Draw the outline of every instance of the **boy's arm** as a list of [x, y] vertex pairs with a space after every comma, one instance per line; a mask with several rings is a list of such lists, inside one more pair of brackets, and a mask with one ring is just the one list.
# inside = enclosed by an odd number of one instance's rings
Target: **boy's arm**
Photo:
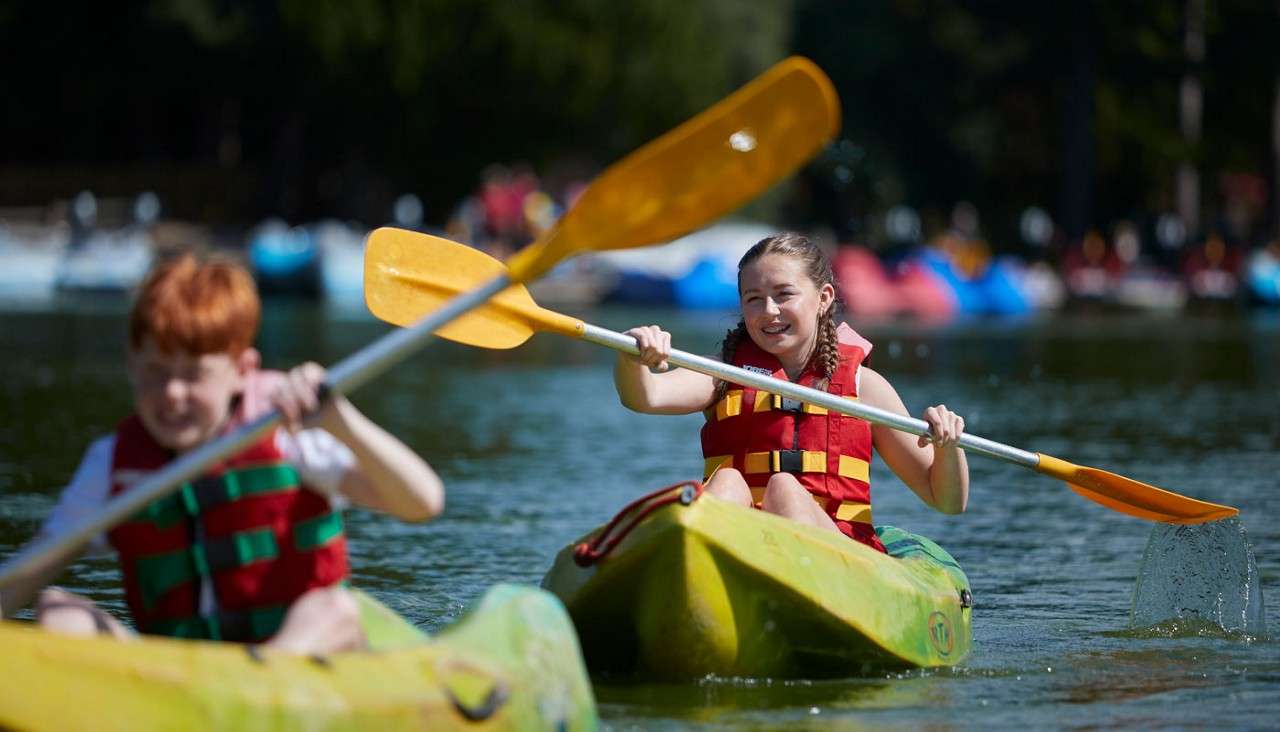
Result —
[[344, 474], [339, 490], [356, 505], [385, 512], [407, 521], [426, 521], [440, 514], [444, 507], [444, 488], [441, 480], [425, 461], [398, 439], [368, 419], [343, 396], [334, 396], [331, 405], [325, 408], [325, 417], [319, 425], [348, 447], [356, 458], [356, 465]]
[[343, 475], [338, 490], [356, 505], [385, 512], [407, 521], [427, 521], [442, 512], [444, 505], [444, 490], [441, 480], [422, 458], [399, 440], [367, 418], [343, 395], [335, 394], [322, 403], [316, 391], [324, 382], [326, 373], [323, 367], [309, 362], [290, 370], [271, 396], [272, 405], [280, 410], [285, 426], [294, 431], [305, 425], [319, 427], [347, 446], [355, 456], [355, 465]]

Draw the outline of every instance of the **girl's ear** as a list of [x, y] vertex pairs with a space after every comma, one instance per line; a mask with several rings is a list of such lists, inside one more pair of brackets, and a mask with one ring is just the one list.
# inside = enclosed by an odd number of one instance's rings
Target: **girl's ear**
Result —
[[831, 307], [835, 298], [834, 286], [830, 283], [824, 283], [819, 291], [819, 316], [825, 315]]

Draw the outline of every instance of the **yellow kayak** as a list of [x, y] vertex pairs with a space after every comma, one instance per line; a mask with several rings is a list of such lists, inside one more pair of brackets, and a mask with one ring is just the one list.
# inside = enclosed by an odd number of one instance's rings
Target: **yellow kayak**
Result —
[[[951, 556], [927, 539], [888, 526], [876, 529], [890, 553], [885, 555], [849, 538], [707, 496], [699, 497], [687, 489], [683, 498], [651, 511], [604, 556], [587, 567], [575, 562], [575, 543], [560, 552], [542, 585], [563, 600], [576, 626], [592, 673], [631, 674], [668, 679], [687, 679], [708, 675], [776, 678], [855, 675], [900, 668], [946, 666], [959, 662], [971, 646], [971, 598], [967, 578]], [[634, 504], [626, 510], [637, 518], [646, 507]], [[604, 538], [599, 529], [584, 541]]]
[[312, 730], [351, 729], [518, 729], [591, 730], [597, 725], [592, 693], [573, 630], [558, 600], [535, 588], [500, 584], [460, 620], [431, 638], [361, 593], [362, 617], [373, 650], [310, 658], [250, 649], [240, 644], [144, 637], [130, 643], [104, 638], [70, 638], [49, 633], [23, 622], [0, 622], [0, 728], [32, 730], [107, 729], [151, 730], [156, 729]]

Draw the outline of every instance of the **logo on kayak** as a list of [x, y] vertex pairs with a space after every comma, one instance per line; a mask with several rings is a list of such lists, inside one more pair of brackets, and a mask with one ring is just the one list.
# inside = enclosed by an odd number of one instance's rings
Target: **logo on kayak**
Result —
[[939, 654], [945, 657], [950, 655], [954, 647], [954, 637], [951, 622], [946, 615], [936, 610], [929, 617], [927, 622], [929, 634], [932, 644]]

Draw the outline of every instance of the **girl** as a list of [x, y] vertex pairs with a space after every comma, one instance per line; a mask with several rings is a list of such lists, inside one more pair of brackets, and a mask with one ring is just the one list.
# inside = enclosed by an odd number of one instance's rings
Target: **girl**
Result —
[[[807, 524], [839, 532], [884, 552], [871, 523], [869, 465], [873, 446], [895, 473], [927, 504], [948, 515], [963, 512], [967, 503], [968, 473], [965, 455], [957, 446], [965, 421], [943, 405], [931, 406], [922, 413], [931, 434], [920, 438], [858, 419], [686, 370], [668, 370], [671, 336], [654, 325], [625, 331], [636, 339], [639, 356], [620, 355], [613, 372], [621, 403], [637, 412], [680, 415], [704, 410], [707, 420], [701, 434], [709, 494], [745, 506], [753, 506]], [[740, 259], [738, 280], [743, 319], [723, 340], [722, 361], [870, 404], [906, 416], [903, 401], [885, 378], [862, 363], [872, 345], [834, 318], [839, 302], [830, 265], [823, 253], [803, 235], [786, 233], [759, 241]]]

